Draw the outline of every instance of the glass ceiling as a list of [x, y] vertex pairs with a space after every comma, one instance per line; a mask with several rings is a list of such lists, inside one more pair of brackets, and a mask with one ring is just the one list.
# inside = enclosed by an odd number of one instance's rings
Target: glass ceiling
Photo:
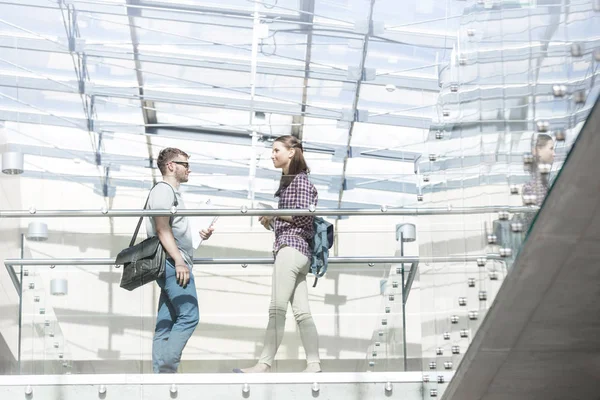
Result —
[[[600, 45], [600, 13], [594, 11], [589, 1], [571, 1], [570, 21], [556, 21], [553, 9], [563, 4], [557, 0], [498, 1], [416, 0], [359, 0], [232, 0], [224, 1], [178, 0], [0, 0], [0, 120], [4, 120], [8, 143], [26, 153], [26, 175], [114, 186], [114, 192], [149, 186], [157, 173], [148, 167], [163, 146], [180, 147], [192, 155], [193, 178], [186, 190], [197, 193], [214, 192], [224, 197], [249, 198], [272, 200], [278, 174], [270, 162], [270, 139], [287, 133], [302, 137], [322, 207], [359, 207], [379, 205], [415, 206], [418, 193], [494, 182], [517, 183], [525, 174], [520, 156], [530, 149], [535, 121], [542, 118], [573, 133], [556, 151], [565, 155], [598, 94], [597, 66], [591, 53]], [[553, 98], [552, 85], [563, 84], [586, 91], [586, 102], [577, 106]], [[254, 185], [248, 185], [254, 155], [257, 159]], [[580, 43], [583, 56], [573, 57], [571, 43]], [[75, 159], [79, 166], [75, 171], [68, 167]], [[252, 144], [253, 131], [259, 140]]]

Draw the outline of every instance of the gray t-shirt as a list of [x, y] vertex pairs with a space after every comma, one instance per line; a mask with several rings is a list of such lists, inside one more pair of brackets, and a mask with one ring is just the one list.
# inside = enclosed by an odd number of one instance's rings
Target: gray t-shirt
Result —
[[[191, 227], [187, 217], [174, 215], [171, 219], [171, 226], [176, 243], [185, 261], [191, 269], [193, 266], [193, 251]], [[174, 204], [174, 188], [169, 184], [165, 182], [161, 182], [154, 187], [150, 194], [147, 209], [170, 209]], [[156, 232], [155, 221], [153, 217], [146, 217], [146, 228], [148, 237], [156, 236]], [[185, 205], [179, 191], [175, 191], [178, 209], [185, 209]]]

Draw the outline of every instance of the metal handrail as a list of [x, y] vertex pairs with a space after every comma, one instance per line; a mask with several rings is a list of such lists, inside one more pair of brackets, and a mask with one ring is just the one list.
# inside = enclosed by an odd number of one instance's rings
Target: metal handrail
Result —
[[276, 209], [249, 209], [245, 207], [234, 209], [167, 209], [153, 210], [131, 209], [105, 209], [71, 210], [37, 210], [33, 208], [29, 210], [0, 210], [0, 218], [37, 218], [60, 217], [129, 217], [152, 216], [167, 216], [171, 215], [186, 216], [302, 216], [306, 215], [321, 216], [404, 216], [483, 214], [498, 212], [511, 213], [529, 213], [538, 211], [540, 207], [532, 206], [518, 206], [514, 207], [500, 206], [458, 207], [411, 208], [382, 206], [378, 209]]
[[[482, 260], [500, 260], [504, 258], [499, 254], [492, 253], [480, 255], [464, 255], [441, 257], [421, 257], [415, 256], [393, 257], [330, 257], [327, 263], [334, 264], [374, 264], [397, 263], [442, 263], [465, 262], [474, 262]], [[5, 266], [14, 266], [18, 265], [27, 266], [44, 266], [48, 265], [52, 266], [73, 265], [115, 265], [115, 259], [111, 258], [80, 258], [16, 259], [4, 259]], [[274, 258], [270, 257], [258, 257], [256, 258], [194, 258], [194, 264], [217, 264], [221, 265], [232, 264], [238, 264], [244, 266], [255, 264], [270, 264], [274, 263]]]

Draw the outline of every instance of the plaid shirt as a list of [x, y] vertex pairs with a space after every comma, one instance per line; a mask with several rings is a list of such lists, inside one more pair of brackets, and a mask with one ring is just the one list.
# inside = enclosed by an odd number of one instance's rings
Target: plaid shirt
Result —
[[534, 205], [541, 206], [544, 200], [547, 195], [549, 188], [549, 178], [544, 177], [538, 172], [533, 174], [534, 175], [530, 181], [524, 184], [522, 191], [522, 196], [529, 195], [534, 195], [536, 196]]
[[[548, 193], [549, 187], [549, 183], [550, 177], [543, 177], [540, 173], [536, 171], [533, 175], [530, 181], [525, 184], [522, 189], [522, 196], [531, 195], [536, 195], [535, 201], [532, 205], [541, 206], [544, 200]], [[525, 213], [523, 220], [525, 227], [526, 232], [533, 222], [533, 221], [537, 213]]]
[[[314, 217], [310, 216], [293, 216], [293, 223], [288, 222], [276, 217], [274, 221], [275, 229], [275, 241], [273, 251], [275, 255], [284, 246], [288, 246], [298, 250], [310, 259], [311, 257], [311, 250], [310, 243], [314, 235], [314, 230], [313, 225]], [[306, 173], [302, 172], [297, 175], [286, 189], [281, 192], [278, 205], [278, 209], [307, 209], [311, 205], [317, 205], [318, 197], [317, 191], [313, 184], [310, 182]]]

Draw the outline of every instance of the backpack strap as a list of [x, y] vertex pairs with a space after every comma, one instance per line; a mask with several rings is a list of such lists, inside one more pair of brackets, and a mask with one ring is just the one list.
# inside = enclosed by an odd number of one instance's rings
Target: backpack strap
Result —
[[[316, 287], [317, 283], [321, 273], [322, 266], [317, 266], [316, 271], [314, 271], [315, 279], [314, 278], [313, 288]], [[325, 260], [322, 260], [324, 265]]]
[[[162, 181], [161, 181], [154, 184], [149, 193], [143, 209], [147, 209], [146, 208], [149, 202], [149, 198], [153, 189], [158, 185], [158, 184], [163, 183], [167, 184], [173, 191], [174, 197], [174, 206], [178, 206], [178, 203], [174, 189], [171, 185], [166, 182]], [[129, 247], [132, 247], [134, 244], [136, 239], [144, 217], [142, 215], [139, 220], [132, 238], [130, 242]]]

